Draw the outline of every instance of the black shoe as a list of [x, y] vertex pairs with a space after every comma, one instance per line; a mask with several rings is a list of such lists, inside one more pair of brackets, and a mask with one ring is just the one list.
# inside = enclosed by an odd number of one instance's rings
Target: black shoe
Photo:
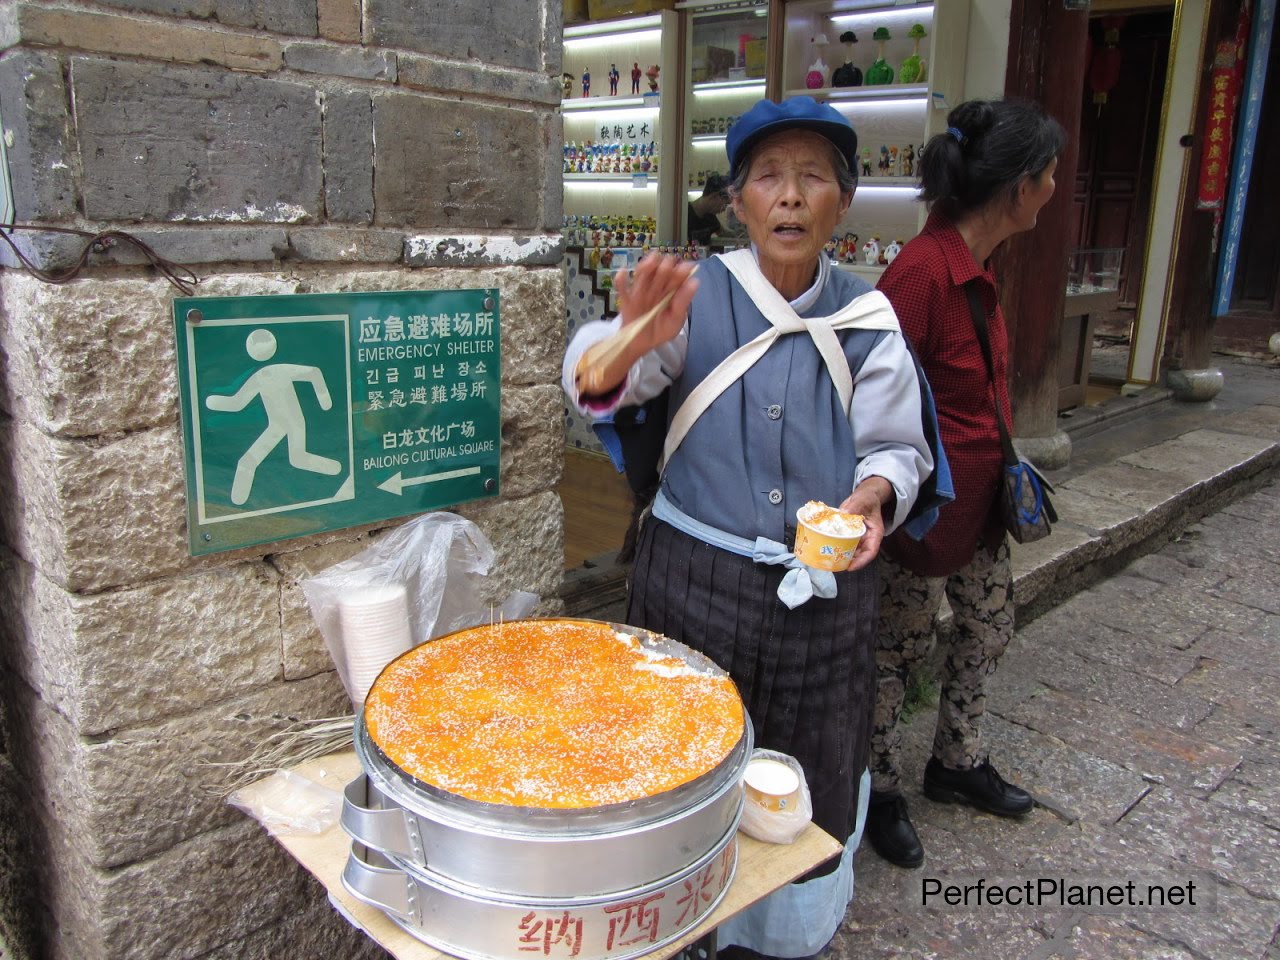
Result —
[[871, 796], [863, 835], [882, 858], [899, 867], [912, 868], [920, 866], [924, 859], [924, 852], [917, 833], [908, 816], [905, 798], [898, 793], [885, 796]]
[[1016, 817], [1028, 813], [1034, 806], [1033, 798], [1025, 791], [1004, 781], [988, 760], [978, 767], [960, 771], [947, 768], [932, 757], [926, 765], [923, 781], [923, 792], [930, 799], [938, 802], [966, 804], [996, 815], [1007, 817]]

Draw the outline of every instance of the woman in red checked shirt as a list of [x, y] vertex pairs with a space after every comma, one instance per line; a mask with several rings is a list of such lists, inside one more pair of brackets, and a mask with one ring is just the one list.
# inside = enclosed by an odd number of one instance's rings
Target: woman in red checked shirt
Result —
[[[930, 139], [918, 161], [923, 198], [931, 211], [923, 232], [904, 247], [877, 285], [890, 301], [929, 378], [937, 406], [942, 441], [950, 462], [956, 496], [921, 542], [899, 533], [886, 540], [882, 554], [880, 616], [877, 656], [877, 702], [871, 749], [872, 793], [865, 832], [874, 849], [894, 865], [917, 867], [925, 857], [900, 789], [898, 723], [908, 674], [925, 656], [933, 640], [935, 619], [944, 593], [954, 614], [953, 627], [940, 677], [940, 702], [932, 755], [924, 770], [924, 793], [933, 801], [965, 803], [1001, 816], [1021, 816], [1034, 806], [1030, 794], [1004, 781], [990, 763], [979, 732], [985, 705], [984, 683], [1013, 634], [1013, 605], [1009, 547], [996, 507], [1003, 462], [996, 418], [996, 403], [1012, 423], [1007, 387], [1007, 332], [988, 258], [1007, 237], [1034, 228], [1038, 213], [1054, 192], [1054, 172], [1066, 139], [1062, 127], [1034, 104], [1017, 101], [970, 101], [955, 108], [948, 117], [949, 130]], [[987, 317], [994, 371], [991, 375], [979, 344], [965, 287], [975, 286]]]

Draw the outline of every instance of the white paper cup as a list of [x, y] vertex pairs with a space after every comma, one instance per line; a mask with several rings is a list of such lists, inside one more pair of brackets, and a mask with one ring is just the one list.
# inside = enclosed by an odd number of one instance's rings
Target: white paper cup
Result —
[[356, 703], [363, 701], [370, 687], [387, 663], [412, 647], [406, 590], [402, 585], [387, 585], [351, 589], [338, 603], [347, 680]]
[[791, 767], [779, 761], [765, 758], [751, 760], [748, 764], [744, 776], [744, 786], [748, 800], [771, 812], [787, 812], [794, 809], [799, 799], [800, 787], [799, 777]]

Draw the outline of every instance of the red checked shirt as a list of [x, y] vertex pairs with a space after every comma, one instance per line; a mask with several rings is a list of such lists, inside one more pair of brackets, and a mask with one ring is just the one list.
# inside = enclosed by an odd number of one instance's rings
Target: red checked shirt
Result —
[[[955, 501], [941, 509], [938, 521], [923, 541], [914, 541], [900, 530], [885, 543], [889, 557], [920, 576], [946, 576], [968, 563], [981, 543], [994, 548], [1005, 534], [994, 506], [1003, 463], [994, 405], [997, 397], [1009, 425], [1012, 421], [1007, 385], [1007, 329], [999, 305], [995, 277], [978, 265], [957, 229], [941, 213], [933, 212], [920, 235], [907, 244], [876, 285], [891, 302], [905, 334], [915, 349], [934, 394], [942, 443], [947, 454], [956, 493]], [[976, 334], [964, 284], [975, 278], [986, 313], [995, 369], [994, 388]]]

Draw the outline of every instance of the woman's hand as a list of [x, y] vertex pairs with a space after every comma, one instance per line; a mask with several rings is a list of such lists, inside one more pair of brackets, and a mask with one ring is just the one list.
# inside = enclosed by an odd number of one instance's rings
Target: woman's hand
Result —
[[[580, 359], [575, 374], [576, 385], [583, 396], [604, 396], [622, 384], [634, 363], [648, 352], [674, 338], [682, 329], [698, 283], [691, 276], [697, 265], [669, 256], [652, 254], [643, 258], [633, 273], [620, 273], [616, 281], [622, 320], [619, 331], [589, 348]], [[653, 309], [659, 309], [655, 315], [648, 316]]]
[[672, 256], [649, 254], [642, 259], [633, 271], [620, 273], [615, 280], [623, 329], [643, 317], [669, 294], [673, 294], [667, 307], [647, 323], [647, 330], [636, 338], [641, 355], [673, 339], [683, 328], [698, 281], [690, 277], [697, 265]]
[[842, 512], [863, 515], [866, 531], [858, 546], [848, 570], [852, 572], [863, 568], [872, 562], [878, 554], [885, 532], [884, 513], [893, 511], [896, 500], [894, 490], [887, 480], [877, 475], [864, 479], [840, 506]]

